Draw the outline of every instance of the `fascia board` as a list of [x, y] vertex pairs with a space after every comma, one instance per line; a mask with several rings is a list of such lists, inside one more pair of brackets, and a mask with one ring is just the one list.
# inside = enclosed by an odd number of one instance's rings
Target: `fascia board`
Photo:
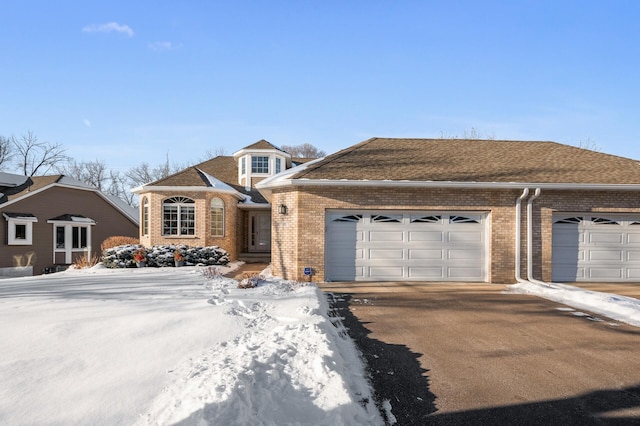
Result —
[[338, 186], [361, 187], [424, 188], [424, 187], [443, 188], [496, 189], [509, 189], [538, 188], [550, 190], [605, 190], [628, 191], [640, 191], [640, 184], [602, 184], [562, 183], [510, 182], [485, 182], [421, 181], [375, 180], [335, 180], [287, 179], [282, 179], [266, 183], [262, 185], [258, 184], [257, 186], [260, 191], [289, 186]]
[[234, 189], [224, 189], [211, 187], [193, 186], [141, 186], [132, 189], [131, 192], [138, 194], [146, 192], [153, 192], [157, 191], [179, 193], [180, 191], [199, 192], [210, 192], [225, 193], [233, 195], [237, 197], [238, 199], [242, 200], [246, 199], [244, 195]]
[[244, 148], [232, 154], [233, 157], [236, 158], [243, 155], [250, 154], [275, 154], [283, 156], [283, 157], [292, 158], [290, 154], [284, 151], [279, 150], [275, 149], [248, 149]]

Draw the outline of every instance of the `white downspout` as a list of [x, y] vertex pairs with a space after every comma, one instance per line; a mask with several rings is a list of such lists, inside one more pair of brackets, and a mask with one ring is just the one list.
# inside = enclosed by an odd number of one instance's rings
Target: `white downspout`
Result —
[[528, 196], [529, 192], [529, 188], [525, 188], [521, 196], [517, 199], [515, 208], [516, 210], [516, 217], [515, 224], [516, 228], [515, 233], [515, 277], [517, 282], [527, 282], [521, 278], [521, 202]]
[[532, 207], [533, 201], [539, 197], [541, 192], [541, 188], [536, 188], [534, 194], [527, 202], [527, 273], [527, 278], [529, 282], [537, 284], [551, 287], [551, 284], [533, 278], [533, 216], [533, 211]]

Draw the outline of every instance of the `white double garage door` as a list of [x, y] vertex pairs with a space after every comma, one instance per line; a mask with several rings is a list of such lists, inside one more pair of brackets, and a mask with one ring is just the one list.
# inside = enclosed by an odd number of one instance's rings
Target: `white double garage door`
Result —
[[474, 212], [440, 212], [386, 211], [328, 211], [326, 215], [325, 278], [329, 281], [382, 281], [405, 280], [436, 281], [486, 281], [488, 260], [487, 214]]
[[640, 282], [640, 215], [600, 214], [563, 214], [554, 216], [553, 222], [552, 280], [558, 282], [588, 281], [595, 282]]

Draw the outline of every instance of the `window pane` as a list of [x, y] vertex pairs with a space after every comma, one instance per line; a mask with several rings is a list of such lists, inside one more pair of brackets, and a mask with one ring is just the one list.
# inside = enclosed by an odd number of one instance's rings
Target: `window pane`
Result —
[[85, 227], [81, 227], [80, 230], [80, 244], [81, 248], [86, 248], [87, 246], [87, 228]]
[[26, 225], [24, 224], [16, 224], [15, 227], [15, 239], [24, 240], [26, 240]]
[[149, 212], [149, 201], [146, 197], [143, 201], [142, 223], [142, 231], [143, 235], [148, 235]]
[[241, 173], [242, 175], [246, 174], [246, 157], [242, 157], [241, 160]]
[[195, 209], [190, 206], [180, 206], [180, 235], [195, 235]]
[[253, 156], [252, 159], [252, 173], [268, 173], [268, 169], [269, 157], [265, 156]]
[[65, 227], [59, 226], [57, 227], [56, 228], [56, 248], [65, 248]]
[[177, 235], [178, 231], [178, 206], [172, 205], [163, 205], [163, 235]]
[[280, 173], [281, 171], [281, 160], [280, 158], [276, 158], [275, 167], [275, 173]]

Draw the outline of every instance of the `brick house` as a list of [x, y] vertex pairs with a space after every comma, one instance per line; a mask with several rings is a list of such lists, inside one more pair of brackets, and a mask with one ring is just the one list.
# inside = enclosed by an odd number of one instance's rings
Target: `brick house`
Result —
[[136, 211], [121, 200], [103, 193], [96, 188], [64, 175], [40, 176], [29, 177], [0, 172], [0, 217], [5, 223], [0, 229], [0, 276], [38, 275], [45, 271], [55, 270], [73, 263], [82, 256], [100, 255], [100, 245], [107, 237], [116, 235], [136, 237], [138, 233], [138, 215]]
[[462, 281], [512, 283], [519, 279], [565, 281], [640, 282], [640, 165], [638, 161], [551, 142], [533, 142], [486, 140], [403, 139], [373, 138], [318, 160], [309, 162], [263, 180], [256, 186], [274, 208], [272, 214], [271, 249], [272, 273], [289, 279], [306, 280], [305, 270], [312, 272], [314, 281], [378, 280]]
[[231, 260], [269, 260], [271, 252], [271, 206], [255, 188], [257, 182], [309, 160], [303, 159], [292, 159], [291, 155], [263, 139], [236, 152], [231, 156], [219, 156], [193, 166], [160, 180], [143, 185], [132, 190], [140, 196], [140, 242], [146, 246], [165, 244], [185, 244], [191, 246], [219, 246], [227, 251]]

